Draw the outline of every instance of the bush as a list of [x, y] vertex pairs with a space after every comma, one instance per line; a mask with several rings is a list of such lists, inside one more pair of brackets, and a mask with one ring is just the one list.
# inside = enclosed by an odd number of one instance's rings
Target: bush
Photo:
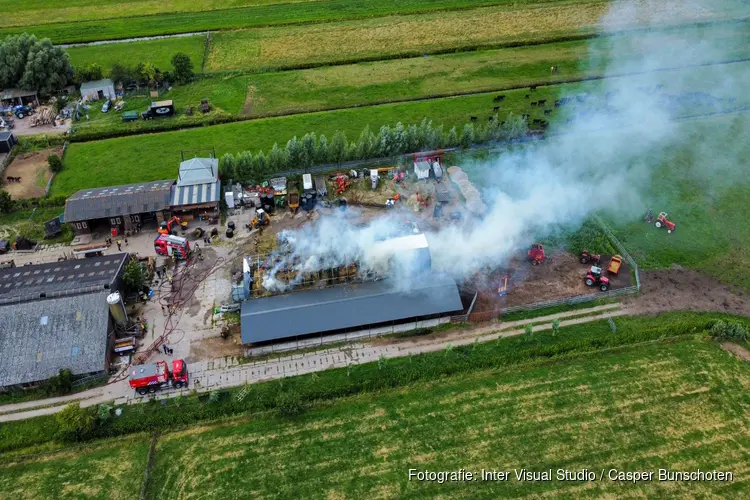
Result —
[[276, 402], [276, 406], [280, 415], [284, 417], [293, 417], [301, 414], [304, 410], [304, 406], [301, 395], [297, 392], [291, 391], [285, 391], [277, 395]]
[[49, 395], [62, 395], [69, 394], [72, 390], [72, 385], [73, 377], [72, 372], [68, 369], [60, 369], [58, 375], [51, 377], [45, 382], [44, 387], [45, 392]]
[[95, 413], [95, 409], [89, 408], [87, 409], [81, 408], [79, 403], [69, 405], [63, 410], [57, 414], [55, 419], [58, 426], [58, 437], [62, 440], [68, 442], [74, 442], [83, 441], [91, 438], [95, 429], [97, 417]]
[[710, 331], [713, 338], [720, 340], [724, 340], [747, 341], [749, 337], [748, 327], [741, 323], [734, 321], [717, 320], [711, 327]]
[[51, 155], [47, 157], [50, 170], [55, 173], [59, 172], [63, 169], [63, 165], [62, 161], [59, 156], [55, 155]]

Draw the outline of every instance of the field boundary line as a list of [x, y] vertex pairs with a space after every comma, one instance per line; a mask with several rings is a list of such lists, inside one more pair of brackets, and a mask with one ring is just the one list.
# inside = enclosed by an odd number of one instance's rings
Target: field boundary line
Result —
[[211, 31], [207, 31], [205, 34], [204, 51], [201, 63], [201, 75], [204, 75], [205, 71], [205, 66], [209, 56], [211, 41]]
[[140, 500], [146, 500], [146, 495], [147, 485], [150, 473], [153, 463], [153, 458], [155, 453], [155, 449], [157, 441], [160, 435], [160, 431], [155, 431], [152, 437], [148, 456], [143, 478], [140, 492], [139, 496]]

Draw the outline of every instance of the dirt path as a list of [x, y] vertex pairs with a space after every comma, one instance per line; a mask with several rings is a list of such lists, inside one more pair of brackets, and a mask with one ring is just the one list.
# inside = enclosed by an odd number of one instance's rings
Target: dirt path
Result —
[[739, 345], [731, 342], [725, 342], [721, 344], [721, 348], [728, 352], [733, 354], [740, 359], [744, 361], [750, 362], [750, 351]]

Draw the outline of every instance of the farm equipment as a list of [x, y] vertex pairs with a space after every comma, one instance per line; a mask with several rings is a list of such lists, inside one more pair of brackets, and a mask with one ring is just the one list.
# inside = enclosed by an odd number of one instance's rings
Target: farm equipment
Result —
[[175, 111], [173, 101], [169, 100], [165, 100], [167, 101], [152, 102], [149, 108], [145, 111], [141, 113], [142, 118], [147, 120], [152, 119], [156, 117], [165, 117], [174, 115]]
[[675, 230], [675, 223], [667, 219], [667, 212], [661, 212], [658, 216], [654, 224], [658, 229], [663, 227], [667, 229], [669, 234], [670, 233]]
[[581, 255], [580, 260], [581, 264], [586, 264], [591, 263], [595, 265], [599, 265], [601, 258], [600, 254], [595, 254], [591, 253], [586, 249], [584, 249]]
[[590, 287], [597, 286], [599, 287], [601, 291], [607, 291], [609, 288], [609, 279], [602, 275], [602, 268], [595, 266], [591, 266], [584, 280], [585, 284]]
[[123, 122], [130, 122], [135, 121], [138, 119], [139, 115], [137, 111], [129, 111], [123, 113], [121, 118]]
[[607, 271], [612, 274], [618, 275], [622, 264], [622, 258], [620, 255], [616, 255], [611, 258]]
[[295, 214], [299, 208], [300, 204], [300, 197], [298, 188], [295, 183], [289, 186], [288, 195], [288, 205], [290, 210]]
[[532, 245], [528, 251], [528, 259], [531, 261], [532, 265], [538, 265], [545, 262], [546, 258], [545, 250], [543, 245], [538, 243]]
[[187, 226], [187, 222], [182, 222], [178, 217], [174, 216], [172, 218], [166, 221], [162, 221], [158, 229], [158, 234], [176, 234], [176, 226], [181, 226], [184, 230]]
[[262, 227], [270, 225], [270, 218], [266, 212], [262, 209], [256, 209], [256, 215], [249, 224], [248, 229], [252, 230], [258, 227]]
[[340, 195], [350, 186], [350, 182], [348, 178], [344, 175], [337, 175], [334, 179], [334, 184], [336, 191], [336, 195]]
[[13, 108], [13, 113], [16, 117], [24, 120], [25, 116], [29, 116], [34, 114], [34, 110], [27, 106], [22, 105], [18, 105]]
[[156, 254], [164, 256], [173, 256], [182, 259], [187, 259], [190, 252], [190, 246], [188, 241], [186, 238], [169, 234], [160, 234], [154, 241], [154, 247]]
[[201, 100], [200, 108], [202, 113], [207, 113], [210, 111], [211, 107], [206, 98], [202, 99]]
[[187, 387], [189, 382], [189, 375], [187, 365], [185, 361], [181, 359], [172, 360], [172, 370], [170, 371], [165, 361], [159, 361], [153, 364], [133, 366], [130, 371], [129, 382], [130, 387], [136, 390], [137, 394], [144, 395], [150, 393], [154, 393], [158, 390], [171, 387], [178, 388]]

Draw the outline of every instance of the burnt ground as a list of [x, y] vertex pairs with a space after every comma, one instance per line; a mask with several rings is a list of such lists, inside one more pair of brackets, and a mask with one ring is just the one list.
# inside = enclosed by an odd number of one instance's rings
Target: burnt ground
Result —
[[[577, 255], [565, 252], [557, 252], [548, 255], [545, 263], [534, 267], [529, 261], [518, 259], [513, 261], [507, 270], [493, 270], [482, 275], [488, 277], [466, 284], [480, 287], [480, 295], [473, 311], [479, 312], [568, 298], [598, 292], [598, 287], [587, 287], [584, 282], [585, 275], [590, 266], [580, 263]], [[634, 285], [634, 277], [628, 264], [624, 262], [618, 276], [608, 275], [612, 291]], [[507, 296], [502, 297], [497, 295], [499, 279], [507, 272], [509, 276]], [[605, 271], [611, 256], [602, 256], [602, 267]]]

